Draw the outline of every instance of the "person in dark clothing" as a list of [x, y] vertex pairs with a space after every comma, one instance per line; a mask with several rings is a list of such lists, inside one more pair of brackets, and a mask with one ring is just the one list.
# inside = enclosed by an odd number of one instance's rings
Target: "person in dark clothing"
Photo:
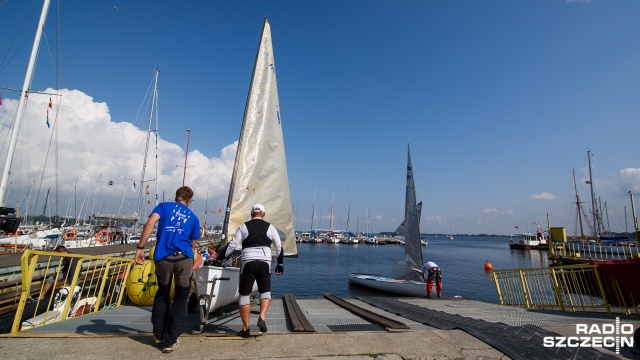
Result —
[[[196, 244], [196, 240], [200, 238], [200, 227], [198, 218], [188, 207], [193, 197], [193, 192], [188, 186], [182, 186], [176, 192], [175, 202], [163, 202], [156, 206], [145, 225], [136, 251], [135, 260], [138, 264], [145, 264], [144, 247], [153, 231], [155, 224], [158, 223], [156, 248], [154, 254], [158, 287], [154, 300], [151, 319], [153, 327], [154, 341], [156, 345], [163, 345], [163, 353], [172, 352], [179, 343], [178, 338], [182, 332], [184, 325]], [[170, 297], [170, 293], [172, 278], [175, 278], [175, 293], [172, 303]]]
[[271, 279], [270, 268], [272, 260], [271, 247], [273, 243], [277, 257], [276, 275], [281, 275], [284, 270], [283, 262], [284, 252], [278, 232], [273, 225], [263, 220], [266, 214], [264, 206], [256, 203], [252, 208], [251, 215], [252, 219], [239, 226], [232, 240], [227, 246], [226, 251], [220, 250], [218, 261], [230, 255], [237, 249], [242, 248], [242, 265], [239, 284], [239, 306], [243, 329], [236, 334], [247, 339], [250, 335], [249, 327], [250, 307], [250, 296], [254, 282], [257, 282], [260, 299], [260, 313], [257, 324], [261, 332], [267, 332], [267, 327], [264, 320], [271, 301]]

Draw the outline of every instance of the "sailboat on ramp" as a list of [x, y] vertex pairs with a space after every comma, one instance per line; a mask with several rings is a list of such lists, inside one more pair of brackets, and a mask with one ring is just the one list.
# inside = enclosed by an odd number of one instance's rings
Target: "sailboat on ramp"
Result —
[[[276, 72], [269, 21], [265, 19], [249, 92], [230, 185], [229, 196], [223, 226], [223, 241], [229, 241], [239, 226], [249, 219], [253, 203], [263, 203], [268, 211], [265, 220], [271, 223], [278, 231], [281, 238], [285, 256], [297, 256], [297, 250], [293, 224], [293, 217], [287, 170], [276, 77]], [[239, 300], [238, 287], [240, 269], [229, 262], [229, 266], [205, 266], [193, 270], [196, 287], [196, 295], [200, 298], [198, 302], [207, 314], [223, 306]]]
[[[420, 230], [419, 221], [421, 206], [418, 206], [416, 199], [415, 186], [409, 145], [408, 148], [407, 175], [405, 203], [405, 215], [403, 223], [404, 227], [405, 251], [406, 261], [409, 268], [420, 273], [423, 263], [423, 258], [420, 237]], [[387, 278], [376, 275], [353, 273], [348, 276], [349, 283], [367, 287], [377, 290], [393, 293], [404, 296], [427, 296], [425, 282]]]

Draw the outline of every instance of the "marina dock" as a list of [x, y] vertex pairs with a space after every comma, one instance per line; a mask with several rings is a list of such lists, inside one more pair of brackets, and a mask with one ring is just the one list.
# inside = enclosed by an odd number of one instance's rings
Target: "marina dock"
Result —
[[[4, 359], [42, 358], [55, 359], [77, 359], [124, 358], [149, 359], [161, 356], [200, 359], [406, 359], [595, 359], [640, 358], [640, 353], [636, 348], [621, 347], [617, 355], [614, 348], [571, 347], [544, 347], [543, 342], [546, 337], [576, 337], [576, 324], [614, 324], [615, 318], [605, 316], [530, 310], [458, 298], [437, 299], [378, 297], [344, 298], [340, 300], [355, 307], [356, 311], [341, 306], [328, 294], [321, 298], [274, 298], [266, 319], [269, 332], [261, 335], [257, 328], [258, 304], [252, 305], [251, 322], [251, 338], [244, 339], [234, 335], [242, 327], [236, 305], [229, 305], [217, 314], [211, 316], [200, 332], [200, 317], [197, 312], [188, 314], [184, 333], [180, 338], [180, 346], [171, 354], [162, 354], [161, 349], [154, 347], [150, 324], [151, 307], [124, 306], [91, 314], [19, 333], [0, 337], [0, 353]], [[294, 301], [300, 314], [311, 325], [305, 329], [295, 328], [290, 313], [292, 307], [290, 301]], [[373, 317], [357, 315], [358, 310], [376, 315], [393, 323], [406, 325], [394, 327]], [[632, 324], [635, 330], [640, 324], [640, 319], [620, 318], [620, 322]]]

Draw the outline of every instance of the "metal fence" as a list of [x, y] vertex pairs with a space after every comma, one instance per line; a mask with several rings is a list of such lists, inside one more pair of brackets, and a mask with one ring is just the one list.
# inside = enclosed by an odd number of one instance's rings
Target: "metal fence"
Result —
[[501, 304], [529, 308], [556, 310], [574, 312], [600, 313], [609, 315], [640, 316], [640, 300], [618, 283], [616, 279], [600, 271], [596, 265], [570, 265], [568, 266], [555, 266], [544, 268], [497, 270], [492, 273], [493, 278]]
[[22, 278], [20, 299], [16, 312], [11, 332], [14, 333], [42, 326], [121, 305], [125, 289], [125, 282], [134, 260], [130, 258], [121, 258], [41, 251], [35, 250], [26, 250], [21, 257]]

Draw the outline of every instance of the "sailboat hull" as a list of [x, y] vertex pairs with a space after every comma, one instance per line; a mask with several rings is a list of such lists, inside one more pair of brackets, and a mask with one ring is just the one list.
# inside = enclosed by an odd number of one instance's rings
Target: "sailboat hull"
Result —
[[[240, 268], [232, 267], [204, 266], [193, 270], [193, 275], [196, 285], [196, 295], [207, 302], [207, 308], [208, 312], [212, 312], [224, 306], [238, 301], [240, 296], [238, 292], [240, 271]], [[252, 292], [258, 292], [257, 285], [254, 281]]]
[[376, 275], [359, 274], [351, 273], [348, 277], [350, 283], [370, 288], [376, 290], [397, 294], [402, 296], [417, 297], [423, 297], [427, 295], [425, 283], [416, 281], [402, 280], [381, 277]]

